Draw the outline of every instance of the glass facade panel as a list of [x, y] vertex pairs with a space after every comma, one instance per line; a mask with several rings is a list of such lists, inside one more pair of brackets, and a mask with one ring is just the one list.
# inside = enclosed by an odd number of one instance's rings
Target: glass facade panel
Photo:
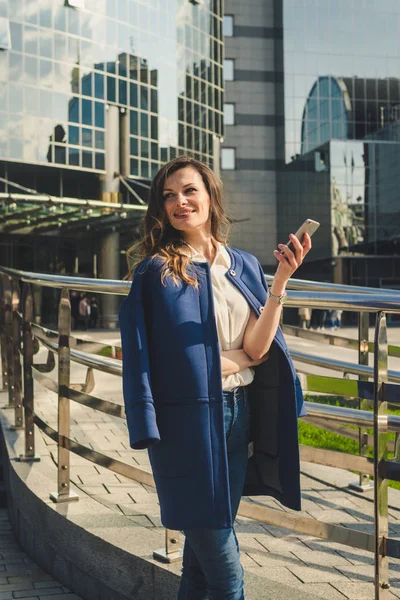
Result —
[[236, 156], [236, 149], [232, 148], [222, 148], [221, 151], [221, 169], [226, 170], [234, 170], [235, 168]]
[[234, 34], [234, 21], [233, 16], [229, 15], [225, 15], [223, 21], [223, 35], [226, 37], [232, 37]]
[[[150, 177], [162, 163], [179, 153], [195, 154], [212, 164], [214, 159], [212, 145], [203, 143], [211, 134], [222, 136], [223, 119], [222, 94], [223, 17], [221, 5], [207, 2], [192, 3], [181, 0], [146, 1], [140, 0], [71, 0], [55, 2], [48, 0], [8, 0], [4, 14], [0, 12], [0, 47], [7, 50], [0, 53], [0, 81], [6, 84], [6, 104], [1, 103], [6, 129], [13, 124], [15, 136], [0, 147], [0, 160], [18, 160], [47, 165], [55, 164], [104, 171], [107, 162], [104, 144], [108, 121], [105, 103], [118, 106], [120, 110], [119, 134], [122, 142], [123, 115], [128, 114], [130, 143], [123, 145], [131, 153], [124, 164], [130, 165], [130, 177]], [[46, 126], [34, 128], [25, 124], [25, 116], [39, 118]], [[178, 110], [178, 105], [185, 107], [186, 100], [190, 102], [191, 110]], [[10, 104], [8, 90], [19, 100]], [[15, 114], [21, 114], [20, 126], [15, 121]]]
[[233, 81], [234, 79], [234, 60], [230, 59], [227, 59], [223, 61], [224, 76], [225, 81]]
[[224, 106], [224, 121], [225, 125], [234, 125], [235, 123], [235, 105], [231, 103], [225, 103]]

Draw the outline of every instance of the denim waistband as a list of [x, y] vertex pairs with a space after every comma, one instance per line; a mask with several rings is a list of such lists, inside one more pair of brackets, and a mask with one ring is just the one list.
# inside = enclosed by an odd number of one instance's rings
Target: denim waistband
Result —
[[245, 398], [245, 387], [247, 386], [239, 386], [230, 391], [223, 391], [223, 397], [224, 401], [234, 401], [236, 402]]

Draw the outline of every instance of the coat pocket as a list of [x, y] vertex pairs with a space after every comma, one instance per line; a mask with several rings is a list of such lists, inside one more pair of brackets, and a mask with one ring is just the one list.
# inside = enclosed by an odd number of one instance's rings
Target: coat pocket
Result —
[[188, 418], [190, 411], [190, 406], [170, 405], [156, 406], [157, 423], [160, 435], [160, 442], [149, 447], [148, 451], [153, 472], [156, 477], [172, 478], [175, 477], [186, 477], [190, 472], [192, 467], [193, 447], [192, 439], [188, 430]]

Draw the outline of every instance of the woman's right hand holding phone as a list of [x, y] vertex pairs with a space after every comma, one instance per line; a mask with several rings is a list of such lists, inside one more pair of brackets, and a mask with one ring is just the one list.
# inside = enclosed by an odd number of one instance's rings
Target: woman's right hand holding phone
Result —
[[292, 232], [289, 236], [293, 250], [286, 244], [279, 244], [278, 246], [279, 250], [274, 250], [274, 254], [279, 262], [271, 289], [271, 292], [278, 295], [284, 292], [284, 287], [280, 290], [278, 287], [286, 286], [288, 280], [302, 263], [305, 257], [311, 249], [311, 239], [308, 233], [304, 233], [301, 242]]

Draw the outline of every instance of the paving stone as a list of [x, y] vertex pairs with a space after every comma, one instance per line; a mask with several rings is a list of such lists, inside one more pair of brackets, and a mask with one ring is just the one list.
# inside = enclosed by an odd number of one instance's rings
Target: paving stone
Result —
[[91, 496], [95, 499], [102, 503], [109, 504], [129, 504], [130, 502], [134, 502], [128, 493], [124, 492], [119, 493], [105, 493]]
[[363, 565], [359, 566], [351, 565], [346, 566], [348, 567], [338, 566], [337, 565], [337, 569], [351, 580], [357, 580], [365, 582], [373, 582], [374, 578], [374, 569], [373, 565]]
[[242, 550], [241, 553], [241, 563], [244, 569], [249, 568], [254, 568], [258, 567], [263, 568], [258, 565], [258, 564], [250, 555]]
[[343, 582], [347, 582], [350, 580], [345, 575], [337, 570], [333, 567], [323, 567], [321, 566], [314, 568], [303, 566], [294, 566], [288, 565], [288, 569], [299, 579], [304, 583], [332, 583], [336, 581]]
[[118, 505], [121, 510], [124, 514], [128, 516], [133, 515], [146, 515], [149, 517], [158, 516], [159, 512], [159, 508], [158, 505], [152, 503], [140, 504], [132, 503], [130, 504], [120, 504]]
[[271, 581], [274, 581], [288, 585], [296, 587], [301, 587], [301, 583], [298, 578], [285, 567], [279, 567], [269, 570], [258, 567], [247, 567], [246, 572], [250, 573], [254, 573]]
[[52, 579], [48, 581], [38, 581], [34, 582], [34, 588], [38, 590], [45, 589], [49, 588], [54, 587], [55, 583], [56, 583], [54, 579]]
[[[35, 589], [35, 594], [39, 595], [40, 598], [49, 596], [54, 595], [60, 595], [60, 600], [64, 600], [65, 595], [60, 584], [60, 586], [54, 587], [47, 589], [43, 589], [39, 590]], [[32, 596], [32, 590], [27, 591], [14, 592], [14, 598], [26, 598]]]
[[292, 553], [304, 563], [309, 566], [314, 567], [318, 565], [323, 566], [338, 567], [342, 567], [343, 571], [352, 566], [346, 558], [337, 553], [329, 553], [320, 552], [312, 550], [307, 551], [306, 549], [300, 550], [294, 549]]
[[316, 510], [308, 513], [309, 515], [316, 519], [325, 523], [340, 524], [350, 523], [353, 525], [359, 524], [359, 519], [357, 519], [353, 516], [349, 514], [346, 510], [330, 509], [324, 510]]
[[83, 600], [81, 597], [71, 592], [67, 592], [62, 595], [45, 595], [39, 594], [39, 596], [40, 600], [51, 600]]
[[129, 517], [130, 521], [131, 521], [143, 527], [154, 527], [153, 521], [146, 515], [138, 515], [136, 516], [131, 516]]
[[332, 586], [340, 592], [347, 598], [351, 600], [372, 600], [375, 596], [375, 589], [373, 583], [351, 582], [340, 582], [332, 580]]
[[269, 535], [256, 534], [255, 538], [259, 544], [269, 551], [273, 551], [277, 552], [282, 551], [293, 552], [293, 553], [305, 551], [307, 552], [307, 549], [303, 542], [296, 538], [292, 539], [282, 538], [275, 538]]
[[32, 589], [34, 584], [25, 582], [26, 583], [18, 583], [4, 584], [0, 585], [0, 592], [12, 591], [13, 592], [30, 589]]
[[299, 567], [304, 566], [304, 563], [300, 560], [293, 554], [289, 552], [282, 552], [278, 553], [266, 552], [261, 549], [257, 552], [257, 551], [246, 552], [259, 566], [266, 567], [269, 569], [273, 569], [277, 567], [285, 567], [290, 568], [293, 566], [297, 566]]
[[347, 597], [340, 592], [328, 583], [313, 583], [309, 584], [303, 584], [301, 588], [302, 592], [308, 593], [312, 596], [324, 598], [324, 600], [343, 600]]

